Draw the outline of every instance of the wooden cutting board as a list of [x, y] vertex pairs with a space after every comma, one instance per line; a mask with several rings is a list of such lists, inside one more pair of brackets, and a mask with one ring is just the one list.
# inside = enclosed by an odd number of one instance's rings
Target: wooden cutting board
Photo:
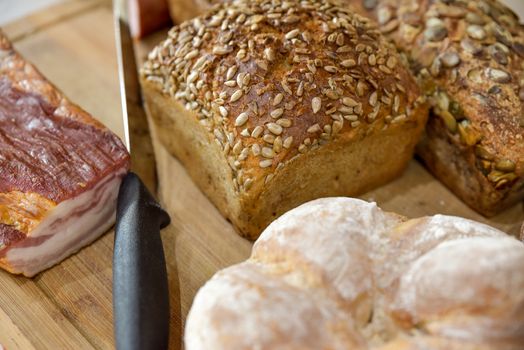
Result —
[[[111, 261], [114, 235], [111, 231], [93, 244], [55, 267], [31, 279], [13, 276], [0, 270], [0, 343], [9, 349], [114, 349], [112, 319]], [[4, 27], [17, 49], [73, 100], [102, 121], [118, 134], [123, 135], [110, 0], [70, 0]], [[251, 243], [238, 237], [229, 224], [192, 182], [180, 164], [166, 152], [160, 144], [154, 142], [159, 180], [160, 198], [172, 216], [172, 224], [162, 233], [167, 260], [171, 295], [171, 349], [181, 349], [181, 335], [185, 318], [197, 289], [219, 269], [243, 260], [249, 255]], [[402, 178], [362, 197], [376, 201], [384, 208], [413, 217], [438, 213], [458, 215], [489, 223], [512, 234], [517, 234], [524, 212], [521, 204], [489, 221], [471, 211], [441, 185], [416, 162], [412, 161]], [[137, 44], [137, 51], [141, 60], [152, 46], [163, 38], [166, 32], [160, 32]], [[153, 158], [146, 146], [144, 159], [135, 170], [151, 174]]]

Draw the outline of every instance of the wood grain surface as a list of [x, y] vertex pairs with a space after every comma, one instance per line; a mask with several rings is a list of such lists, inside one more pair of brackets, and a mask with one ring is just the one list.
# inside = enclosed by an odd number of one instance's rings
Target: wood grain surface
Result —
[[[114, 235], [111, 231], [93, 244], [55, 267], [31, 279], [13, 276], [0, 270], [0, 343], [9, 349], [114, 349], [112, 321], [111, 261]], [[119, 135], [123, 134], [110, 0], [70, 0], [9, 25], [3, 28], [14, 41], [16, 48], [74, 101], [98, 118]], [[249, 255], [252, 243], [238, 237], [230, 225], [191, 181], [184, 169], [161, 145], [154, 141], [161, 200], [172, 216], [172, 224], [162, 232], [168, 267], [171, 303], [171, 349], [181, 349], [184, 321], [194, 296], [199, 287], [219, 269], [241, 261]], [[412, 217], [442, 213], [462, 216], [488, 223], [512, 234], [517, 234], [524, 215], [522, 205], [518, 205], [489, 221], [473, 212], [430, 175], [417, 161], [413, 160], [402, 177], [362, 198], [375, 201], [384, 208]], [[142, 61], [150, 48], [164, 37], [165, 32], [159, 32], [136, 44], [138, 58]], [[144, 149], [144, 161], [135, 165], [135, 170], [151, 171], [153, 159], [150, 149]], [[135, 130], [142, 138], [144, 131]]]

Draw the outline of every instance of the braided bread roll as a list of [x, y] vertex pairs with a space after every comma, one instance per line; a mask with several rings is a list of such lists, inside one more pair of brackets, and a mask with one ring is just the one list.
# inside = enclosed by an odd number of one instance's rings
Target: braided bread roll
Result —
[[326, 198], [307, 203], [285, 214], [270, 225], [256, 242], [249, 260], [218, 272], [197, 294], [187, 320], [185, 338], [186, 350], [213, 349], [377, 349], [385, 350], [412, 349], [460, 350], [469, 349], [522, 349], [524, 336], [524, 244], [491, 227], [462, 218], [438, 215], [409, 220], [399, 215], [382, 211], [376, 204], [348, 198]]

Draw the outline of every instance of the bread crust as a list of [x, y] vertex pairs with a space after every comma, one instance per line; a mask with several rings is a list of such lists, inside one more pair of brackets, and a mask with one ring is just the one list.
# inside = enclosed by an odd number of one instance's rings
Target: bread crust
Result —
[[281, 6], [269, 0], [235, 1], [230, 4], [217, 6], [209, 13], [172, 29], [167, 39], [152, 51], [141, 72], [145, 100], [163, 143], [186, 165], [195, 181], [242, 234], [253, 239], [276, 217], [305, 201], [327, 195], [356, 195], [391, 179], [402, 171], [410, 157], [427, 117], [427, 106], [416, 83], [394, 49], [369, 21], [329, 1], [288, 2]]
[[472, 208], [487, 216], [492, 216], [524, 198], [524, 44], [524, 29], [513, 12], [495, 0], [472, 1], [416, 0], [344, 0], [360, 13], [371, 17], [378, 21], [382, 31], [394, 41], [398, 49], [410, 59], [412, 70], [417, 76], [424, 91], [430, 98], [432, 110], [424, 141], [418, 147], [418, 153], [430, 171]]
[[410, 350], [519, 350], [524, 342], [524, 274], [520, 268], [524, 262], [524, 243], [486, 225], [462, 218], [440, 215], [410, 219], [381, 210], [376, 204], [350, 198], [323, 198], [304, 204], [280, 217], [265, 230], [255, 244], [249, 260], [217, 272], [197, 293], [186, 322], [185, 343], [187, 350], [214, 349], [295, 349], [336, 350], [341, 349]]

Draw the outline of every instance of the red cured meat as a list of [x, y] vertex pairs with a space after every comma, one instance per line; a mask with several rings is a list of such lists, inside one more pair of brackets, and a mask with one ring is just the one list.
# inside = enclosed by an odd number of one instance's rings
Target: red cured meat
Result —
[[0, 267], [14, 273], [31, 276], [55, 264], [97, 238], [113, 224], [118, 190], [122, 178], [129, 168], [129, 154], [118, 137], [80, 108], [69, 101], [32, 66], [15, 51], [5, 36], [0, 31]]

